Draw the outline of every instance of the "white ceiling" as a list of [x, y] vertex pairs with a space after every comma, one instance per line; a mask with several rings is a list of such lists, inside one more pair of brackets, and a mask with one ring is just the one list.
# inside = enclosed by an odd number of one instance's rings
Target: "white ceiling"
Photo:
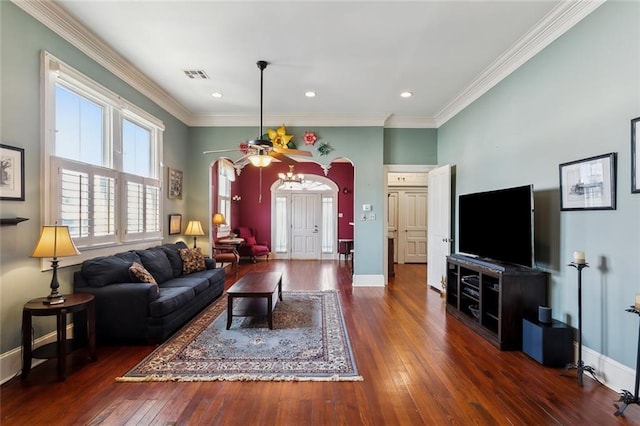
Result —
[[[438, 127], [592, 11], [599, 3], [552, 1], [351, 1], [206, 1], [64, 0], [42, 5], [19, 5], [189, 125], [259, 125], [260, 74], [255, 61], [266, 60], [270, 64], [264, 72], [264, 123], [273, 125], [286, 120], [287, 125], [306, 124], [344, 125], [385, 125], [389, 127]], [[184, 70], [204, 70], [210, 80], [192, 80], [185, 77]], [[412, 91], [413, 97], [406, 99], [399, 97], [402, 91]], [[316, 98], [305, 98], [304, 93], [310, 90], [317, 92]], [[211, 92], [222, 92], [223, 98], [212, 98]]]

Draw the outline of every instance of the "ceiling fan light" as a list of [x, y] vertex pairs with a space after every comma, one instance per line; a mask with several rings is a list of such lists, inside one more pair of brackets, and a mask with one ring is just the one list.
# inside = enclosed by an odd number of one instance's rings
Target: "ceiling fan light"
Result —
[[249, 157], [249, 160], [253, 166], [258, 167], [265, 167], [269, 166], [273, 159], [273, 158], [268, 155], [261, 154], [257, 154]]

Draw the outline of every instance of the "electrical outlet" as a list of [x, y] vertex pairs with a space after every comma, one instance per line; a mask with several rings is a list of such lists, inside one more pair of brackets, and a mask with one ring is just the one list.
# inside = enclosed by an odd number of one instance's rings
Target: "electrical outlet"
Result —
[[368, 218], [369, 221], [375, 221], [376, 219], [376, 214], [374, 213], [369, 213]]

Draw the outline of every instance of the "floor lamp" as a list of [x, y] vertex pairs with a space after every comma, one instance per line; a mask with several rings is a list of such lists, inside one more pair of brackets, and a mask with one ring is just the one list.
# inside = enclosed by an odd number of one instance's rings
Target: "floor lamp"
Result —
[[217, 239], [217, 235], [219, 230], [219, 226], [222, 225], [226, 224], [226, 220], [223, 214], [221, 213], [215, 213], [212, 218], [212, 223], [215, 228], [215, 231], [214, 240]]

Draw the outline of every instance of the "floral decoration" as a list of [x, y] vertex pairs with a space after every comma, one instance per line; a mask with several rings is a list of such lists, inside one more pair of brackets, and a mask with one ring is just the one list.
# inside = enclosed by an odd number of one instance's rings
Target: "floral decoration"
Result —
[[248, 142], [241, 142], [239, 146], [240, 151], [244, 154], [248, 154], [249, 150], [249, 146]]
[[318, 147], [317, 149], [320, 153], [321, 156], [324, 156], [329, 154], [333, 149], [327, 142], [322, 142]]
[[269, 138], [274, 146], [278, 146], [282, 148], [289, 148], [289, 145], [294, 135], [288, 135], [284, 124], [276, 130], [269, 129], [267, 130]]
[[314, 132], [306, 132], [304, 136], [303, 135], [303, 139], [306, 145], [311, 145], [315, 144], [316, 140], [318, 139]]

